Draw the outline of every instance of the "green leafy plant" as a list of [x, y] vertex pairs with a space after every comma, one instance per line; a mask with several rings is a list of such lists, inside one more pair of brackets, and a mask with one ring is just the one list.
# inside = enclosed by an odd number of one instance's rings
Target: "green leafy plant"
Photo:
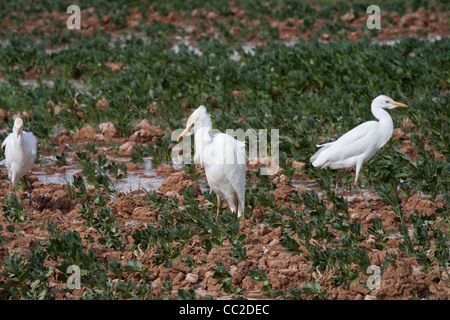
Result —
[[274, 290], [270, 281], [269, 277], [263, 272], [261, 268], [257, 266], [255, 269], [247, 271], [247, 275], [254, 281], [263, 282], [263, 288], [261, 289], [261, 293], [266, 294], [273, 298], [277, 297], [281, 295], [282, 295], [283, 297], [284, 293], [278, 290]]
[[7, 221], [11, 223], [12, 224], [20, 222], [23, 222], [27, 220], [27, 217], [22, 202], [18, 196], [17, 198], [14, 194], [10, 194], [2, 203], [3, 203], [2, 210]]
[[373, 235], [374, 236], [380, 241], [380, 244], [372, 242], [371, 241], [371, 246], [379, 250], [383, 250], [385, 249], [388, 238], [384, 235], [387, 233], [383, 230], [382, 225], [380, 218], [376, 217], [373, 222], [371, 227], [368, 229], [368, 233]]
[[114, 248], [115, 250], [122, 249], [123, 245], [122, 240], [123, 237], [117, 222], [114, 214], [111, 209], [103, 205], [100, 210], [95, 210], [87, 201], [79, 212], [82, 218], [86, 220], [90, 226], [94, 227], [102, 236], [98, 238], [98, 242], [108, 247]]
[[222, 262], [216, 262], [216, 267], [213, 268], [214, 273], [213, 276], [214, 279], [221, 280], [222, 282], [220, 286], [220, 290], [236, 295], [240, 293], [242, 289], [238, 288], [235, 288], [232, 284], [232, 278], [230, 273]]
[[294, 297], [294, 299], [302, 300], [302, 297], [305, 295], [317, 296], [320, 300], [325, 300], [327, 299], [329, 295], [327, 292], [327, 290], [322, 288], [319, 283], [315, 282], [311, 283], [308, 281], [306, 281], [304, 286], [293, 288], [288, 289], [287, 292], [290, 295]]

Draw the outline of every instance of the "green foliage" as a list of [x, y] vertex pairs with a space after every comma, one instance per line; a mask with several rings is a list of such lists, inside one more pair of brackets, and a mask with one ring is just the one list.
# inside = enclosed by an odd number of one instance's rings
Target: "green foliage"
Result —
[[[246, 193], [246, 218], [263, 224], [270, 229], [281, 229], [280, 244], [286, 252], [301, 255], [313, 262], [311, 272], [333, 271], [332, 285], [348, 287], [352, 283], [365, 280], [361, 277], [371, 263], [366, 246], [360, 244], [371, 235], [375, 237], [372, 248], [385, 252], [392, 237], [397, 241], [399, 254], [414, 258], [426, 272], [436, 272], [443, 281], [450, 281], [448, 273], [450, 241], [448, 235], [450, 190], [449, 101], [450, 40], [445, 37], [434, 42], [407, 37], [392, 46], [374, 45], [369, 38], [356, 42], [345, 40], [345, 33], [355, 31], [338, 17], [353, 10], [356, 18], [366, 14], [367, 5], [361, 2], [321, 1], [318, 6], [302, 1], [269, 0], [265, 6], [255, 0], [238, 2], [247, 19], [236, 19], [229, 0], [152, 2], [152, 8], [164, 16], [174, 11], [189, 19], [194, 9], [217, 12], [225, 17], [212, 22], [217, 31], [212, 39], [201, 22], [190, 34], [202, 56], [196, 55], [189, 46], [180, 44], [177, 54], [173, 49], [173, 37], [181, 32], [173, 23], [142, 23], [134, 29], [147, 37], [131, 32], [125, 37], [114, 39], [98, 30], [90, 35], [74, 32], [55, 32], [48, 36], [38, 29], [32, 34], [16, 33], [5, 27], [0, 37], [5, 41], [0, 48], [0, 107], [12, 114], [27, 113], [26, 125], [38, 138], [40, 147], [54, 151], [53, 134], [63, 129], [71, 134], [87, 125], [97, 128], [100, 123], [112, 121], [122, 137], [129, 138], [137, 121], [148, 119], [155, 125], [170, 131], [184, 126], [187, 113], [184, 107], [193, 108], [203, 103], [211, 112], [215, 128], [279, 130], [280, 167], [290, 184], [299, 176], [315, 180], [322, 192], [292, 193], [290, 202], [277, 201], [273, 192], [278, 187], [272, 176], [263, 175], [260, 168], [251, 172]], [[48, 222], [49, 238], [36, 245], [28, 257], [12, 253], [1, 261], [0, 297], [6, 299], [54, 299], [48, 289], [51, 277], [64, 282], [69, 278], [68, 265], [80, 266], [83, 299], [197, 299], [195, 291], [181, 289], [174, 295], [171, 277], [164, 279], [158, 297], [152, 292], [150, 269], [136, 257], [123, 262], [100, 259], [91, 247], [94, 243], [125, 252], [132, 249], [134, 256], [152, 249], [151, 263], [170, 267], [174, 261], [180, 261], [192, 270], [203, 262], [196, 252], [183, 253], [188, 244], [197, 243], [202, 254], [226, 246], [232, 263], [237, 264], [247, 260], [248, 239], [235, 215], [225, 209], [216, 221], [217, 202], [214, 194], [203, 194], [212, 206], [202, 206], [191, 188], [182, 191], [183, 203], [176, 197], [166, 198], [153, 191], [146, 194], [145, 201], [158, 215], [156, 220], [127, 232], [133, 242], [126, 246], [125, 232], [107, 202], [118, 195], [113, 183], [127, 174], [126, 167], [97, 153], [105, 144], [91, 141], [82, 146], [72, 146], [76, 152], [81, 174], [73, 176], [73, 183], [67, 185], [69, 198], [81, 204], [80, 216], [84, 225], [100, 233], [98, 240], [88, 235], [83, 240], [77, 230], [59, 230], [56, 222]], [[381, 92], [408, 104], [409, 110], [390, 110], [396, 129], [406, 117], [415, 127], [403, 129], [418, 153], [414, 160], [401, 151], [402, 140], [390, 140], [361, 170], [361, 183], [376, 191], [383, 203], [389, 205], [400, 221], [398, 231], [384, 230], [380, 218], [375, 218], [367, 230], [350, 216], [349, 205], [344, 197], [334, 196], [335, 170], [311, 168], [309, 158], [317, 149], [316, 144], [333, 140], [359, 123], [372, 119], [369, 106], [372, 99]], [[70, 2], [20, 0], [3, 2], [0, 17], [16, 25], [23, 23], [32, 14], [64, 12]], [[153, 12], [145, 1], [111, 1], [94, 0], [90, 5], [101, 20], [107, 15], [109, 24], [123, 28], [134, 6], [147, 19]], [[247, 270], [247, 276], [263, 284], [262, 293], [272, 298], [290, 296], [298, 300], [309, 296], [326, 300], [330, 294], [316, 282], [283, 291], [274, 289], [267, 274], [258, 267]], [[173, 143], [169, 131], [151, 143], [135, 145], [130, 161], [141, 163], [149, 156], [154, 164], [170, 162]], [[289, 18], [303, 19], [298, 33], [331, 34], [338, 39], [324, 44], [316, 38], [287, 46], [281, 41], [279, 29], [270, 25], [273, 20], [289, 22]], [[382, 1], [378, 4], [388, 13], [385, 24], [394, 24], [393, 13], [403, 14], [423, 6], [429, 11], [449, 12], [445, 1], [404, 1]], [[11, 194], [1, 203], [4, 216], [17, 237], [21, 223], [29, 219], [20, 199]], [[435, 204], [443, 202], [431, 217], [404, 211], [402, 200], [418, 193]], [[216, 263], [213, 277], [221, 282], [221, 289], [239, 299], [242, 290], [234, 286], [231, 275], [223, 263]], [[250, 36], [265, 42], [247, 53], [239, 41]], [[386, 252], [382, 271], [398, 263], [398, 253]], [[182, 169], [200, 183], [201, 175], [191, 163]], [[55, 154], [57, 167], [67, 166], [66, 153]], [[24, 74], [37, 66], [42, 73], [33, 81]], [[109, 107], [101, 111], [96, 105], [100, 96], [108, 100]], [[108, 62], [125, 64], [118, 73], [107, 66]], [[300, 171], [293, 168], [292, 160], [306, 163]], [[2, 128], [11, 131], [13, 122], [2, 121]], [[212, 20], [197, 10], [199, 22]], [[240, 20], [259, 20], [258, 26]], [[258, 218], [253, 214], [258, 207], [263, 208]], [[230, 33], [232, 26], [239, 31], [237, 37]], [[341, 183], [350, 186], [350, 174]], [[240, 59], [229, 59], [236, 50]], [[57, 104], [62, 107], [58, 114], [53, 106]], [[322, 18], [329, 19], [316, 29]]]
[[14, 252], [8, 256], [3, 266], [4, 272], [0, 273], [9, 282], [0, 281], [0, 297], [17, 299], [42, 300], [52, 299], [53, 295], [48, 292], [49, 279], [50, 279], [53, 268], [44, 265], [43, 263], [46, 257], [45, 253], [39, 246], [35, 246], [31, 258], [25, 258]]
[[103, 205], [100, 210], [95, 210], [87, 201], [79, 212], [82, 218], [87, 221], [88, 225], [95, 228], [102, 236], [98, 238], [98, 242], [108, 247], [114, 248], [115, 250], [122, 249], [122, 239], [123, 237], [117, 222], [114, 214], [111, 209]]
[[79, 189], [79, 193], [75, 192], [74, 195], [80, 195], [86, 199], [86, 189], [85, 182], [90, 185], [94, 186], [97, 190], [102, 190], [108, 194], [116, 192], [113, 182], [109, 176], [115, 176], [115, 179], [119, 179], [123, 177], [127, 174], [127, 168], [125, 164], [119, 166], [115, 161], [111, 161], [99, 154], [96, 161], [85, 153], [87, 152], [76, 152], [78, 162], [80, 163], [82, 171], [82, 176], [74, 176], [74, 186]]
[[11, 223], [12, 224], [19, 222], [23, 222], [27, 220], [27, 217], [22, 202], [18, 196], [17, 198], [14, 194], [10, 194], [2, 203], [3, 204], [2, 209], [2, 210], [7, 221]]
[[235, 288], [232, 284], [232, 278], [230, 273], [222, 262], [216, 262], [216, 267], [213, 268], [214, 273], [212, 278], [223, 281], [222, 282], [220, 288], [220, 290], [222, 290], [228, 293], [235, 295], [240, 293], [242, 289], [238, 288]]
[[388, 239], [385, 235], [386, 234], [382, 227], [382, 223], [380, 219], [381, 218], [376, 217], [373, 222], [372, 227], [368, 229], [368, 233], [373, 235], [374, 236], [381, 242], [380, 244], [372, 242], [371, 241], [371, 246], [379, 250], [384, 250]]
[[302, 296], [307, 295], [316, 296], [321, 300], [326, 300], [329, 295], [326, 289], [322, 289], [322, 288], [319, 283], [315, 282], [311, 283], [307, 281], [306, 281], [304, 286], [300, 287], [292, 288], [287, 290], [288, 294], [294, 297], [294, 299], [301, 300], [302, 300]]
[[261, 293], [266, 294], [271, 297], [274, 298], [285, 294], [281, 291], [273, 289], [269, 279], [268, 275], [264, 273], [262, 269], [258, 266], [256, 268], [252, 270], [248, 270], [247, 274], [253, 281], [262, 282], [263, 282], [263, 288], [261, 289]]

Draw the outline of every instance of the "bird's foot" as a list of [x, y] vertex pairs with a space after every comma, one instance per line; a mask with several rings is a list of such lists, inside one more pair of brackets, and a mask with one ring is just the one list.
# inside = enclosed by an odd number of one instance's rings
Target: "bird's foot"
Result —
[[376, 213], [375, 208], [375, 206], [374, 206], [367, 201], [366, 200], [366, 204], [367, 208], [371, 209], [371, 213], [374, 213], [372, 214]]
[[32, 193], [28, 193], [28, 200], [29, 198], [31, 205], [33, 202], [39, 205], [39, 207], [41, 207], [44, 205], [34, 197], [30, 194]]

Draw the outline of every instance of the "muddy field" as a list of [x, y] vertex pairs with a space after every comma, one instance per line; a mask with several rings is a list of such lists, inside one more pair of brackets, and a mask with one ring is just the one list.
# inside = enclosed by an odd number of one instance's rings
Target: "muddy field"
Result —
[[[35, 166], [28, 176], [32, 190], [32, 195], [39, 203], [31, 202], [23, 190], [14, 191], [22, 201], [25, 209], [26, 221], [14, 224], [14, 233], [4, 228], [0, 234], [3, 240], [0, 255], [1, 261], [14, 252], [24, 256], [30, 256], [34, 245], [51, 237], [46, 227], [49, 222], [57, 222], [59, 231], [66, 232], [70, 230], [78, 232], [86, 248], [92, 248], [100, 261], [108, 262], [115, 259], [125, 265], [128, 259], [141, 261], [150, 271], [149, 281], [153, 290], [151, 296], [155, 298], [164, 291], [162, 282], [169, 276], [172, 280], [172, 293], [175, 297], [179, 289], [194, 290], [198, 298], [229, 299], [233, 296], [221, 289], [222, 281], [213, 278], [215, 265], [221, 261], [231, 275], [231, 286], [241, 289], [240, 295], [246, 299], [267, 299], [269, 294], [263, 292], [264, 282], [253, 281], [247, 274], [248, 269], [260, 268], [269, 277], [272, 290], [284, 290], [301, 286], [307, 282], [320, 284], [328, 299], [449, 299], [450, 287], [446, 278], [436, 272], [423, 273], [422, 267], [416, 260], [398, 251], [399, 242], [396, 238], [401, 220], [376, 194], [367, 189], [366, 194], [375, 210], [368, 209], [357, 193], [353, 194], [346, 190], [341, 190], [349, 200], [348, 214], [352, 223], [361, 222], [362, 233], [368, 236], [359, 246], [366, 249], [372, 265], [383, 266], [386, 254], [399, 253], [394, 265], [389, 266], [380, 279], [379, 287], [372, 290], [367, 289], [368, 274], [360, 273], [360, 280], [343, 287], [337, 287], [332, 284], [337, 271], [331, 270], [312, 272], [313, 264], [304, 255], [287, 253], [281, 244], [282, 234], [280, 227], [274, 227], [267, 223], [266, 208], [258, 204], [239, 222], [241, 234], [246, 236], [245, 246], [247, 259], [236, 264], [231, 258], [231, 243], [225, 238], [220, 248], [213, 248], [206, 254], [199, 238], [193, 237], [181, 252], [182, 257], [189, 256], [193, 259], [202, 262], [192, 268], [180, 260], [174, 261], [170, 267], [155, 264], [154, 254], [158, 253], [158, 248], [136, 249], [131, 235], [135, 229], [150, 225], [157, 225], [161, 213], [145, 200], [146, 192], [130, 185], [128, 190], [118, 192], [117, 197], [106, 204], [114, 213], [123, 237], [123, 249], [119, 251], [89, 240], [90, 236], [96, 240], [100, 235], [95, 228], [89, 227], [79, 214], [84, 204], [81, 199], [74, 199], [69, 196], [67, 183], [43, 183], [39, 181], [69, 170], [75, 175], [82, 173], [76, 166], [59, 166], [53, 163], [45, 167]], [[197, 172], [202, 176], [196, 181], [181, 168], [175, 169], [169, 164], [157, 165], [149, 176], [144, 167], [130, 162], [125, 162], [128, 168], [128, 177], [135, 182], [145, 177], [160, 185], [146, 191], [156, 190], [158, 196], [170, 198], [177, 195], [183, 203], [182, 191], [191, 185], [201, 207], [207, 208], [213, 205], [201, 194], [208, 191], [203, 170], [197, 165]], [[302, 180], [308, 181], [306, 176], [297, 175], [290, 184], [280, 168], [280, 172], [269, 178], [276, 182], [276, 189], [272, 191], [278, 204], [283, 201], [280, 211], [286, 207], [299, 208], [291, 200], [291, 195], [311, 192], [311, 182], [308, 190], [302, 186]], [[433, 202], [415, 193], [407, 199], [400, 199], [402, 211], [406, 214], [416, 211], [437, 225], [441, 223], [436, 210], [444, 205], [442, 197]], [[57, 299], [82, 299], [83, 289], [67, 292], [66, 283], [55, 280], [58, 273], [55, 269], [50, 278], [48, 291]], [[383, 229], [391, 231], [383, 250], [374, 249], [370, 244], [377, 240], [367, 232], [376, 217], [381, 219]], [[72, 135], [59, 135], [55, 146], [60, 149], [68, 148], [72, 143], [85, 141], [87, 128]], [[1, 183], [1, 202], [11, 191], [11, 184], [3, 179]], [[104, 133], [92, 132], [96, 139], [104, 139]], [[313, 299], [319, 296], [312, 294], [303, 294], [303, 299]], [[10, 225], [2, 214], [0, 221], [2, 226]], [[258, 167], [254, 165], [248, 168], [247, 177]], [[316, 187], [315, 192], [325, 192]], [[122, 141], [122, 147], [130, 141]], [[299, 169], [304, 165], [296, 162]], [[92, 189], [92, 195], [99, 190]]]
[[[369, 209], [348, 182], [340, 191], [341, 200], [333, 199], [326, 188], [310, 176], [311, 166], [289, 155], [282, 168], [267, 179], [256, 174], [261, 164], [249, 165], [247, 171], [249, 200], [261, 199], [259, 192], [264, 184], [271, 203], [248, 203], [245, 217], [238, 222], [224, 206], [218, 225], [209, 224], [225, 231], [218, 234], [199, 223], [202, 216], [215, 218], [216, 202], [210, 196], [203, 169], [198, 165], [187, 168], [168, 161], [152, 164], [152, 156], [145, 156], [139, 161], [132, 161], [138, 146], [153, 146], [160, 151], [168, 146], [157, 145], [166, 133], [181, 128], [194, 106], [187, 99], [180, 109], [185, 116], [178, 126], [158, 124], [153, 118], [135, 118], [126, 135], [111, 122], [92, 124], [75, 96], [66, 103], [49, 101], [47, 107], [55, 120], [60, 113], [75, 112], [86, 124], [77, 130], [66, 130], [60, 126], [45, 139], [39, 139], [39, 159], [27, 176], [36, 202], [30, 202], [22, 180], [13, 187], [8, 180], [5, 168], [1, 166], [0, 197], [0, 271], [0, 297], [6, 299], [27, 297], [66, 300], [105, 298], [101, 293], [107, 292], [112, 298], [131, 298], [130, 291], [140, 298], [161, 299], [260, 299], [403, 300], [426, 299], [448, 300], [450, 296], [450, 268], [435, 257], [438, 250], [449, 253], [443, 238], [449, 237], [448, 210], [444, 193], [430, 195], [416, 189], [398, 191], [398, 207], [394, 208], [370, 184], [363, 189], [374, 209]], [[319, 39], [322, 43], [344, 38], [357, 42], [366, 35], [376, 42], [398, 40], [402, 35], [427, 35], [431, 41], [449, 36], [448, 15], [441, 12], [430, 12], [422, 7], [404, 14], [386, 13], [381, 17], [391, 22], [376, 35], [363, 28], [367, 16], [356, 17], [353, 11], [318, 20], [302, 33], [298, 30], [305, 20], [294, 18], [284, 20], [266, 19], [272, 28], [277, 28], [280, 41]], [[164, 24], [174, 26], [177, 31], [169, 37], [172, 43], [187, 43], [195, 47], [200, 40], [225, 31], [213, 19], [226, 25], [234, 40], [252, 44], [253, 49], [264, 43], [257, 35], [260, 20], [249, 18], [238, 4], [230, 1], [231, 19], [242, 22], [239, 28], [213, 10], [194, 9], [188, 16], [175, 12], [164, 15], [152, 7], [146, 17], [133, 8], [125, 23], [119, 26], [111, 23], [113, 16], [98, 17], [94, 8], [83, 10], [83, 35], [91, 36], [96, 30], [116, 38], [139, 25]], [[91, 272], [88, 262], [64, 254], [51, 239], [60, 239], [76, 231], [80, 240], [79, 255], [93, 253], [93, 260], [102, 271], [108, 288], [101, 287], [95, 280], [82, 280], [82, 288], [68, 289], [66, 266], [78, 262]], [[67, 14], [52, 12], [33, 15], [17, 20], [24, 13], [16, 12], [0, 24], [2, 32], [35, 35], [35, 28], [43, 29], [43, 38], [67, 19]], [[123, 166], [123, 178], [108, 173], [115, 190], [105, 190], [104, 185], [94, 186], [89, 180], [79, 156], [83, 152], [95, 162], [100, 156]], [[415, 161], [420, 151], [411, 136], [417, 126], [404, 115], [401, 126], [395, 130], [392, 140], [399, 150]], [[316, 216], [322, 202], [325, 207], [326, 224], [311, 230], [311, 238], [305, 240], [299, 230], [302, 222]], [[1, 101], [2, 134], [11, 130], [6, 124], [19, 114], [26, 122], [32, 120], [31, 111], [8, 109], [8, 102]], [[63, 77], [62, 72], [49, 66], [36, 65], [27, 69], [20, 79], [21, 83], [46, 75]], [[188, 221], [193, 233], [183, 230], [173, 238], [157, 237], [157, 230], [170, 230], [178, 221]], [[13, 220], [7, 200], [13, 191], [23, 205], [22, 218]], [[113, 216], [114, 231], [101, 228], [100, 208], [109, 208]], [[322, 26], [334, 24], [338, 19], [350, 28], [340, 34], [318, 32]], [[433, 160], [446, 162], [446, 152], [426, 143], [425, 149]], [[19, 271], [31, 272], [35, 259], [44, 276], [19, 278]], [[112, 107], [108, 98], [97, 97], [96, 107], [106, 113]], [[129, 67], [124, 63], [109, 61], [108, 67], [118, 74]], [[354, 240], [348, 248], [356, 249], [355, 255], [345, 260], [346, 236]], [[7, 82], [16, 67], [0, 69], [0, 79]], [[424, 242], [419, 241], [418, 226], [430, 226]], [[148, 115], [158, 115], [158, 103], [145, 106]], [[70, 81], [79, 81], [83, 91], [85, 76], [82, 71]], [[155, 232], [145, 243], [139, 229]], [[84, 178], [85, 190], [73, 184], [77, 177]], [[204, 94], [205, 101], [215, 107], [215, 96]], [[316, 203], [308, 204], [306, 195], [318, 194]], [[239, 90], [234, 90], [231, 99], [245, 99]], [[65, 46], [47, 45], [47, 53]], [[441, 82], [439, 90], [448, 94], [448, 85]], [[89, 217], [86, 203], [95, 208]], [[191, 36], [187, 37], [181, 31], [189, 28]], [[321, 92], [315, 88], [307, 88], [304, 92]], [[404, 232], [410, 235], [412, 243], [406, 242]], [[242, 32], [251, 25], [256, 32]], [[336, 221], [344, 221], [347, 227], [337, 226]], [[359, 227], [358, 231], [349, 231], [349, 225]], [[414, 253], [417, 248], [429, 248], [418, 254]], [[234, 124], [246, 122], [247, 118], [239, 118]], [[444, 235], [439, 238], [437, 230], [444, 230]], [[116, 285], [129, 284], [128, 290]], [[33, 290], [32, 285], [36, 279], [40, 281]], [[272, 98], [280, 93], [273, 88]], [[40, 252], [46, 252], [42, 259], [37, 258]], [[131, 262], [139, 267], [124, 267]], [[356, 253], [365, 253], [360, 261]], [[354, 173], [350, 169], [347, 182]], [[122, 267], [112, 266], [113, 260]], [[320, 230], [328, 234], [321, 238]], [[198, 203], [196, 211], [190, 207]], [[188, 218], [192, 211], [197, 216]]]

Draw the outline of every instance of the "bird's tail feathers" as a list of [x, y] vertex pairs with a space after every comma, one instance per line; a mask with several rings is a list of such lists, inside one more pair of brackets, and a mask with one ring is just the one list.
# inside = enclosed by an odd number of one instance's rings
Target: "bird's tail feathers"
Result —
[[325, 147], [330, 145], [334, 142], [327, 142], [329, 143], [317, 144], [316, 147]]
[[329, 142], [324, 144], [316, 145], [316, 146], [321, 148], [315, 153], [315, 154], [310, 157], [310, 160], [313, 166], [316, 167], [324, 165], [327, 160], [326, 151], [333, 143], [334, 142]]
[[313, 166], [316, 167], [322, 166], [326, 162], [327, 158], [323, 151], [327, 150], [323, 148], [319, 150], [312, 156], [311, 156], [310, 160]]

